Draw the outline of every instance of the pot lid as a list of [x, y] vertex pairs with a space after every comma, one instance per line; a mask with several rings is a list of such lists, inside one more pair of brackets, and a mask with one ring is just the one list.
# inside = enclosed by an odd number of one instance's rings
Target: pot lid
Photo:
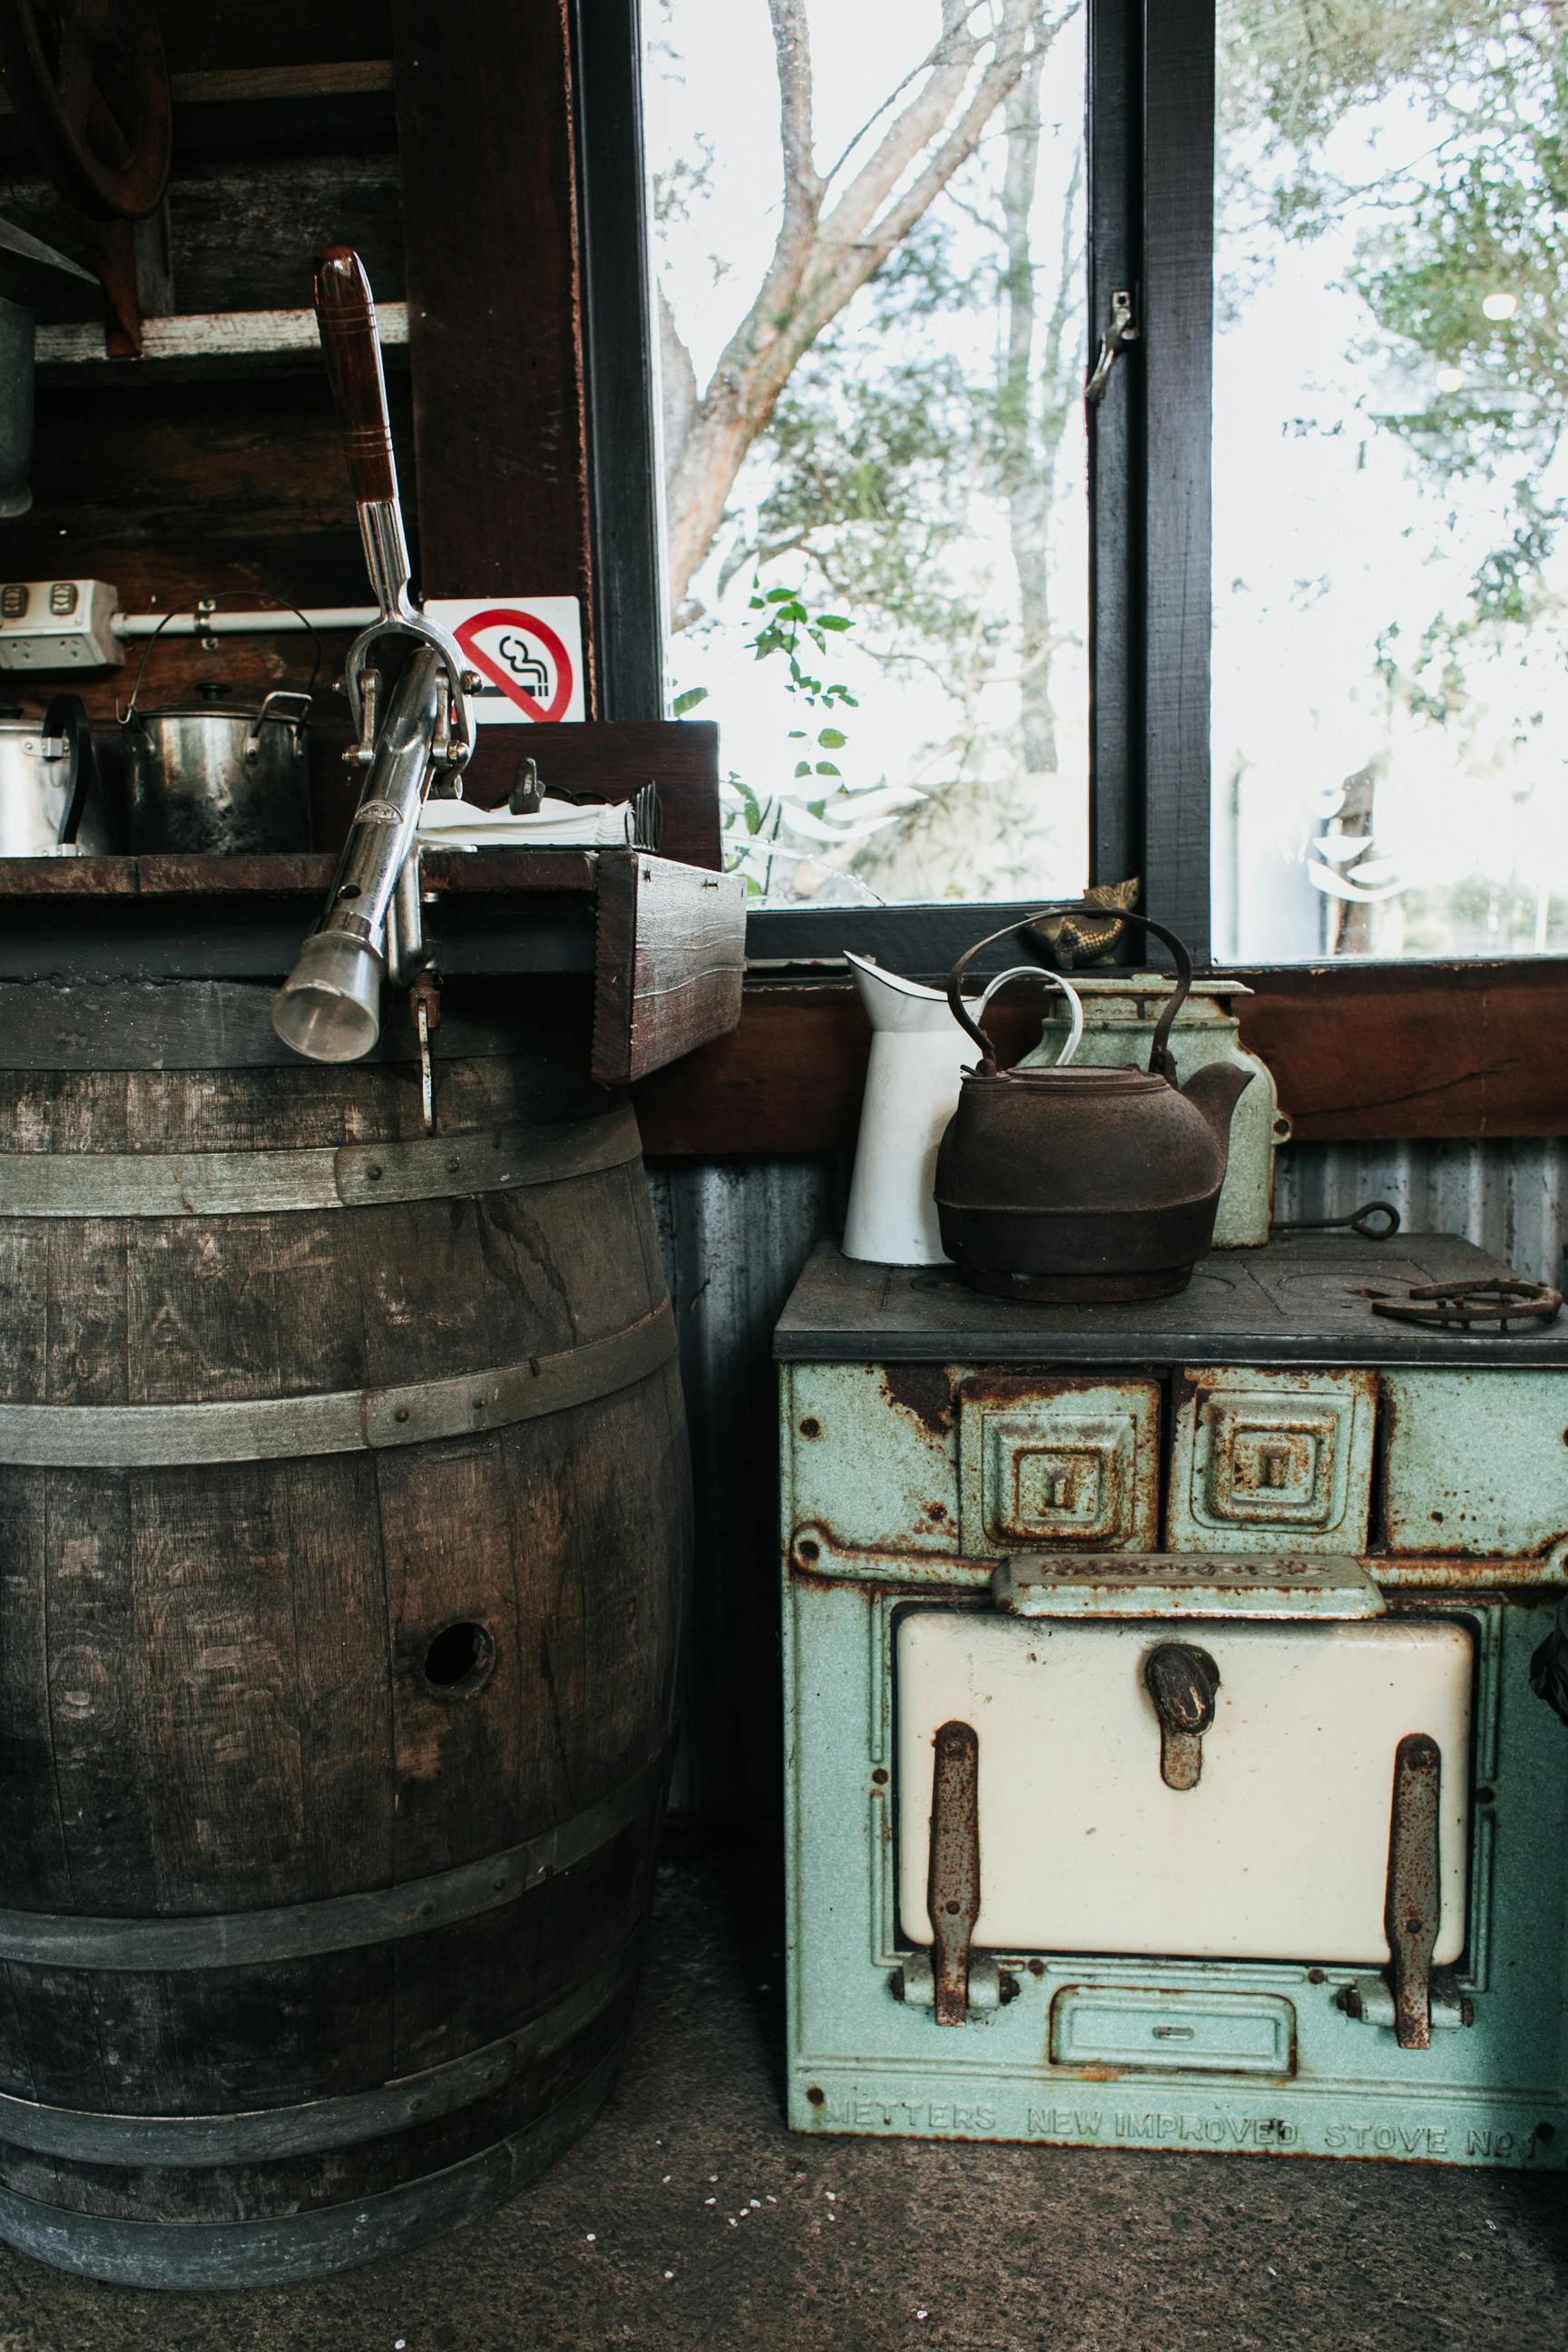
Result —
[[186, 700], [146, 709], [138, 708], [134, 716], [147, 721], [184, 719], [244, 722], [249, 724], [258, 719], [259, 712], [258, 706], [224, 702]]
[[[309, 711], [287, 708], [268, 710], [265, 704], [273, 698], [271, 691], [260, 704], [233, 701], [233, 688], [227, 681], [204, 680], [197, 684], [194, 696], [152, 708], [134, 707], [134, 716], [146, 720], [200, 719], [239, 721], [248, 726], [260, 720], [297, 728], [307, 722]], [[310, 701], [302, 690], [288, 689], [287, 698], [289, 702]], [[127, 724], [133, 713], [126, 712]], [[286, 690], [272, 689], [280, 695]]]
[[187, 698], [139, 711], [139, 715], [150, 720], [191, 718], [216, 718], [252, 722], [258, 715], [258, 707], [236, 702], [232, 699], [234, 689], [228, 681], [203, 680], [197, 684], [193, 694]]

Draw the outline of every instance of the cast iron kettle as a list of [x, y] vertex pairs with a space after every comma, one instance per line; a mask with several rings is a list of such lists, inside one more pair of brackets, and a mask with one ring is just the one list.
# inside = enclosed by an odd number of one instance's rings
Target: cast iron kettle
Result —
[[[1167, 945], [1178, 981], [1154, 1030], [1148, 1070], [1084, 1066], [1005, 1069], [961, 993], [964, 972], [982, 950], [1024, 927], [1009, 926], [967, 950], [950, 973], [946, 994], [954, 1017], [982, 1050], [982, 1061], [963, 1077], [959, 1104], [939, 1148], [934, 1188], [943, 1247], [971, 1286], [995, 1295], [1051, 1304], [1139, 1300], [1179, 1292], [1210, 1244], [1226, 1167], [1231, 1114], [1252, 1073], [1218, 1062], [1201, 1068], [1180, 1088], [1167, 1039], [1193, 981], [1190, 956], [1175, 934], [1144, 916], [1126, 918]], [[1097, 911], [1070, 902], [1040, 909], [1042, 916]]]

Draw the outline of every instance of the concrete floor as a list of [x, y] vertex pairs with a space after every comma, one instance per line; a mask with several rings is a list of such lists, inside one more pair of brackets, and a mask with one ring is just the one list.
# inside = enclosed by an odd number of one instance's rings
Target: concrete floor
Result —
[[1187, 2352], [1188, 2347], [1327, 2352], [1560, 2352], [1568, 2342], [1568, 2180], [1441, 2168], [854, 2140], [801, 2142], [779, 2123], [780, 1992], [775, 1926], [753, 1896], [774, 1879], [696, 1854], [662, 1873], [658, 1924], [629, 2062], [618, 2091], [589, 2137], [539, 2186], [497, 2215], [410, 2255], [299, 2289], [174, 2298], [81, 2284], [0, 2252], [0, 2352], [563, 2352], [626, 2347], [648, 2352]]

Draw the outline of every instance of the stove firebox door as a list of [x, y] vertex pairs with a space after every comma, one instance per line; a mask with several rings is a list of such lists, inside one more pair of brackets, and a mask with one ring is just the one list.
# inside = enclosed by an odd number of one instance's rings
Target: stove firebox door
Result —
[[[1463, 1950], [1466, 1920], [1473, 1640], [1465, 1624], [1438, 1619], [1330, 1622], [1205, 1621], [1196, 1632], [1206, 1664], [1184, 1696], [1171, 1621], [1005, 1621], [932, 1607], [907, 1611], [896, 1629], [899, 1900], [901, 1932], [916, 1946], [931, 1943], [928, 1882], [935, 1734], [946, 1724], [972, 1725], [978, 1743], [979, 1908], [972, 1940], [979, 1949], [1384, 1964], [1390, 1957], [1385, 1927], [1394, 1787], [1401, 1741], [1423, 1734], [1438, 1748], [1439, 1920], [1433, 1962], [1452, 1964]], [[1165, 1719], [1188, 1706], [1194, 1729]]]

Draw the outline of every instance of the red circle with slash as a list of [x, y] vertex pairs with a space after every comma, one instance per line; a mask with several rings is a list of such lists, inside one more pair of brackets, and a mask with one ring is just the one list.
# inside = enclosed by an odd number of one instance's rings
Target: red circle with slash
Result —
[[[547, 624], [528, 613], [515, 608], [491, 608], [468, 616], [455, 631], [457, 644], [478, 668], [533, 721], [547, 722], [557, 719], [570, 705], [574, 683], [570, 658], [563, 642]], [[548, 704], [542, 703], [477, 643], [479, 634], [501, 624], [526, 631], [541, 645], [555, 667], [555, 692]]]

